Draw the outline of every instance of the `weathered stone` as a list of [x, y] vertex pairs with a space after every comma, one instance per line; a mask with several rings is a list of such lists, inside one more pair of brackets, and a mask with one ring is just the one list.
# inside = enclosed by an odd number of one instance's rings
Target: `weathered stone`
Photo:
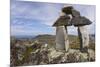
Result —
[[63, 12], [62, 12], [59, 14], [60, 16], [53, 25], [53, 26], [57, 26], [55, 27], [60, 26], [69, 26], [73, 25], [69, 22], [71, 21], [71, 17], [68, 15], [67, 15]]
[[62, 13], [63, 11], [66, 15], [70, 14], [74, 17], [80, 17], [80, 12], [76, 10], [71, 6], [67, 6], [63, 8], [62, 9]]
[[[84, 53], [80, 52], [78, 49], [77, 50], [76, 49], [70, 49], [67, 52], [62, 50], [57, 50], [55, 48], [49, 48], [49, 49], [47, 47], [42, 47], [43, 45], [41, 45], [41, 48], [38, 48], [33, 51], [31, 51], [27, 53], [27, 51], [26, 51], [21, 54], [24, 57], [24, 59], [17, 59], [18, 62], [16, 62], [16, 60], [15, 60], [15, 63], [13, 63], [14, 62], [14, 59], [12, 63], [12, 65], [14, 65], [14, 66], [19, 66], [20, 65], [20, 66], [27, 66], [27, 65], [39, 65], [39, 64], [58, 64], [58, 63], [69, 63], [69, 62], [72, 63], [72, 62], [86, 62], [86, 61], [94, 61], [95, 60], [95, 53], [94, 50], [92, 50], [90, 49], [88, 50], [88, 53], [87, 52], [84, 52]], [[31, 48], [31, 47], [28, 47], [28, 48]], [[23, 54], [23, 53], [26, 53], [26, 54]], [[26, 54], [28, 54], [27, 56]], [[19, 54], [19, 53], [18, 54]], [[17, 56], [17, 55], [16, 55]]]
[[71, 6], [67, 6], [66, 4], [66, 7], [62, 8], [62, 12], [66, 13], [67, 14], [72, 14], [72, 11], [73, 7]]
[[66, 31], [64, 29], [64, 34], [65, 38], [64, 36], [65, 40], [65, 50], [68, 51], [69, 47], [69, 41], [68, 36], [67, 27], [65, 27]]
[[84, 48], [88, 48], [89, 44], [89, 34], [87, 28], [87, 26], [79, 26], [78, 28], [78, 32], [80, 43], [80, 50], [86, 50], [84, 51], [88, 50]]
[[72, 9], [72, 16], [75, 17], [80, 17], [81, 16], [79, 11], [78, 11], [74, 9]]
[[66, 13], [61, 12], [60, 14], [60, 18], [55, 22], [53, 26], [56, 26], [56, 49], [59, 50], [64, 50], [68, 51], [69, 47], [69, 43], [67, 30], [67, 26], [70, 26], [71, 25], [70, 20], [71, 22], [71, 17], [70, 16], [65, 14]]
[[68, 35], [66, 31], [68, 30], [63, 26], [59, 26], [57, 27], [56, 28], [56, 49], [59, 50], [65, 50], [66, 48], [66, 52], [68, 50], [69, 46]]
[[91, 49], [88, 49], [89, 59], [89, 61], [95, 61], [95, 51]]
[[70, 23], [73, 23], [71, 24], [75, 26], [79, 26], [90, 25], [92, 23], [88, 18], [81, 16], [79, 17], [73, 17]]
[[70, 17], [66, 15], [64, 16], [60, 16], [57, 20], [53, 25], [54, 26], [71, 26], [72, 24], [68, 21], [70, 21]]
[[[69, 51], [67, 52], [57, 51], [53, 51], [53, 49], [50, 53], [51, 55], [49, 55], [49, 62], [51, 63], [55, 63], [53, 64], [58, 63], [66, 63], [79, 62], [84, 62], [88, 61], [88, 58], [91, 57], [87, 54], [89, 53], [83, 53], [78, 50], [73, 49], [69, 49]], [[92, 51], [91, 54], [93, 53]], [[53, 54], [51, 54], [51, 53], [52, 53]]]

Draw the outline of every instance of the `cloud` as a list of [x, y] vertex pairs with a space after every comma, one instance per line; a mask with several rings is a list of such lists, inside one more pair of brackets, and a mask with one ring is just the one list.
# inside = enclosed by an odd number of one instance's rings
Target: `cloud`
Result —
[[[10, 22], [15, 22], [11, 24], [11, 35], [35, 35], [44, 34], [48, 34], [49, 33], [50, 34], [54, 34], [54, 30], [53, 27], [47, 25], [41, 24], [43, 22], [40, 21], [29, 19], [16, 18], [14, 19]], [[41, 22], [41, 23], [40, 24], [40, 22]]]
[[[59, 16], [60, 11], [64, 4], [50, 3], [36, 2], [32, 2], [18, 1], [12, 0], [11, 3], [11, 32], [13, 35], [24, 34], [28, 35], [29, 33], [29, 35], [36, 34], [55, 34], [55, 28], [52, 27], [53, 24]], [[81, 5], [74, 5], [76, 4], [72, 5], [76, 8], [75, 9], [79, 10], [81, 12], [82, 16], [85, 16], [90, 19], [93, 23], [92, 25], [89, 25], [89, 29], [91, 33], [94, 33], [95, 31], [95, 6], [85, 5], [87, 6]], [[75, 27], [71, 26], [72, 27], [68, 27], [68, 30], [69, 34], [77, 34], [77, 31]]]
[[[56, 33], [55, 32], [54, 29], [52, 29], [48, 27], [45, 28], [47, 29], [43, 28], [45, 29], [41, 28], [31, 27], [27, 27], [26, 29], [26, 26], [11, 26], [11, 35], [34, 35], [45, 34], [49, 34], [47, 33], [52, 34]], [[48, 30], [48, 31], [47, 32], [47, 30]]]
[[32, 19], [44, 21], [43, 23], [48, 25], [52, 25], [53, 24], [55, 20], [58, 15], [59, 12], [61, 8], [60, 9], [61, 6], [57, 4], [42, 3], [38, 3], [34, 2], [35, 3], [29, 2], [19, 2], [19, 1], [15, 3], [12, 3], [11, 12], [12, 10], [11, 14], [13, 17], [17, 17], [22, 18]]

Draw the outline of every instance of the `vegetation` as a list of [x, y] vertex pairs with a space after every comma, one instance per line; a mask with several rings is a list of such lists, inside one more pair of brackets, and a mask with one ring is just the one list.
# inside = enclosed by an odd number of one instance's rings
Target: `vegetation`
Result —
[[[16, 39], [15, 37], [11, 37], [11, 44], [10, 42], [11, 46], [11, 66], [16, 66], [31, 65], [45, 64], [49, 64], [62, 63], [67, 63], [78, 62], [82, 62], [91, 61], [90, 59], [89, 61], [89, 57], [87, 58], [88, 55], [86, 53], [82, 53], [78, 51], [78, 50], [80, 46], [79, 47], [79, 43], [80, 45], [79, 40], [77, 36], [69, 35], [70, 47], [70, 49], [76, 49], [74, 50], [70, 50], [73, 51], [73, 53], [70, 53], [70, 51], [68, 53], [64, 52], [61, 52], [61, 55], [58, 54], [56, 55], [59, 55], [59, 56], [55, 58], [52, 58], [52, 56], [48, 55], [54, 51], [55, 51], [55, 53], [52, 55], [55, 56], [53, 55], [60, 52], [56, 52], [55, 50], [54, 46], [55, 48], [55, 36], [53, 35], [39, 35], [32, 39], [25, 39], [27, 40], [23, 39], [22, 40], [20, 39]], [[91, 40], [90, 38], [90, 44], [89, 48], [95, 50], [95, 43], [93, 39]], [[93, 62], [95, 59], [93, 58], [95, 58], [93, 55], [92, 60]], [[48, 45], [46, 48], [45, 44], [49, 44]]]

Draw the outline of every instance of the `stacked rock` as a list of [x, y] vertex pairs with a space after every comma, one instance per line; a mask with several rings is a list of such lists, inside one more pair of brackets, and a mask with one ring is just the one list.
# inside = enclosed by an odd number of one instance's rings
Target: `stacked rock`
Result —
[[61, 50], [67, 49], [65, 50], [68, 51], [69, 47], [69, 43], [67, 30], [67, 26], [75, 25], [73, 26], [78, 27], [77, 31], [78, 29], [78, 34], [80, 42], [80, 50], [83, 51], [87, 51], [87, 49], [89, 45], [89, 34], [87, 29], [87, 25], [90, 25], [92, 22], [87, 18], [83, 16], [81, 16], [80, 12], [75, 9], [71, 6], [65, 5], [63, 9], [62, 7], [62, 10], [60, 16], [57, 20], [53, 25], [54, 26], [56, 26], [56, 49]]

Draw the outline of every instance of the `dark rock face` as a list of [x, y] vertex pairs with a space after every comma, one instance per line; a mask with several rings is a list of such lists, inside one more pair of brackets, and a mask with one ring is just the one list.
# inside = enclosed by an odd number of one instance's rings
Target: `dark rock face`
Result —
[[66, 7], [62, 8], [62, 12], [66, 13], [67, 14], [72, 14], [72, 11], [73, 7], [71, 6]]
[[71, 23], [68, 21], [70, 21], [70, 17], [68, 16], [60, 16], [54, 24], [53, 26], [65, 26], [63, 25], [67, 26], [71, 26]]
[[79, 11], [78, 11], [74, 9], [72, 9], [72, 17], [80, 17], [81, 16]]
[[62, 13], [63, 11], [66, 15], [70, 14], [74, 17], [79, 17], [80, 16], [80, 12], [76, 10], [71, 6], [66, 7], [62, 8]]
[[92, 23], [90, 20], [85, 17], [74, 17], [74, 19], [73, 17], [71, 21], [72, 25], [76, 26], [80, 26], [89, 25]]

